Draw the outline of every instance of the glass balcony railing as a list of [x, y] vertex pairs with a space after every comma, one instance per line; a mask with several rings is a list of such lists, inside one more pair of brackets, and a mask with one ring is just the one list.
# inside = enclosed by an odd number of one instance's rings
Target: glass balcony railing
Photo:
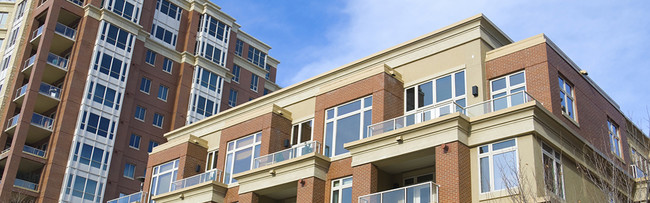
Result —
[[458, 112], [464, 113], [464, 108], [458, 104], [452, 101], [449, 101], [426, 108], [418, 110], [415, 112], [402, 116], [388, 120], [368, 126], [368, 133], [367, 137], [384, 133], [405, 127], [430, 120], [449, 114], [453, 113]]
[[69, 27], [63, 24], [59, 23], [57, 23], [55, 27], [55, 32], [60, 34], [73, 40], [74, 40], [76, 34], [76, 30]]
[[11, 148], [6, 148], [8, 149], [4, 149], [1, 153], [0, 151], [0, 154], [4, 154], [10, 151]]
[[38, 189], [38, 185], [37, 183], [33, 183], [25, 180], [23, 180], [16, 178], [14, 182], [14, 186], [17, 187], [23, 188], [36, 191]]
[[36, 55], [34, 55], [32, 56], [25, 61], [25, 64], [23, 70], [26, 69], [34, 64]]
[[496, 98], [480, 103], [469, 106], [465, 109], [466, 115], [471, 117], [485, 114], [510, 107], [529, 102], [535, 99], [525, 91], [521, 91], [514, 93]]
[[20, 114], [18, 114], [9, 119], [7, 124], [7, 128], [10, 128], [17, 125]]
[[79, 0], [67, 0], [69, 1], [80, 6], [83, 6], [83, 1]]
[[34, 31], [33, 31], [31, 40], [35, 39], [36, 38], [42, 34], [43, 33], [44, 25], [41, 25], [41, 26]]
[[269, 165], [283, 161], [291, 159], [304, 155], [314, 152], [321, 153], [321, 144], [317, 141], [310, 141], [302, 143], [292, 146], [291, 148], [280, 151], [274, 153], [259, 157], [254, 160], [254, 164], [253, 168], [257, 168]]
[[190, 177], [180, 180], [173, 182], [172, 185], [170, 192], [183, 189], [192, 186], [197, 185], [201, 183], [212, 181], [223, 182], [223, 174], [221, 170], [217, 169], [214, 169], [209, 171]]
[[438, 185], [432, 182], [423, 183], [400, 188], [395, 189], [372, 194], [359, 197], [359, 203], [393, 203], [397, 202], [412, 203], [438, 203]]
[[14, 98], [18, 98], [26, 94], [27, 90], [27, 84], [23, 86], [16, 90], [16, 97]]
[[36, 156], [45, 158], [44, 157], [46, 152], [44, 151], [30, 146], [24, 145], [23, 150], [23, 152]]
[[49, 53], [47, 59], [48, 64], [50, 64], [57, 67], [67, 71], [68, 59], [64, 58], [52, 53]]
[[36, 126], [49, 130], [52, 130], [53, 123], [53, 119], [39, 114], [34, 112], [31, 121], [31, 123]]
[[40, 87], [39, 88], [39, 93], [50, 97], [55, 99], [60, 100], [61, 93], [61, 89], [57, 87], [50, 85], [46, 83], [41, 83]]
[[140, 191], [141, 192], [134, 193], [130, 195], [124, 196], [116, 199], [110, 200], [106, 203], [136, 203], [147, 202], [145, 201], [146, 195], [148, 193], [144, 192]]

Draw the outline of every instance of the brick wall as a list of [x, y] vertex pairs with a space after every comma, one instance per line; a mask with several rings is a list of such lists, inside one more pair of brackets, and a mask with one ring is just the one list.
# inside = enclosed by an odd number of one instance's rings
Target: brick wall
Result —
[[326, 194], [325, 191], [326, 183], [325, 181], [315, 177], [303, 178], [304, 184], [298, 181], [297, 186], [297, 192], [296, 203], [324, 203]]
[[[180, 180], [204, 172], [205, 161], [207, 154], [207, 149], [197, 144], [187, 142], [169, 148], [150, 155], [147, 165], [147, 173], [152, 175], [153, 167], [178, 159], [179, 159], [178, 175], [176, 180]], [[148, 175], [143, 186], [143, 191], [150, 191], [151, 175]], [[197, 164], [201, 167], [197, 173], [196, 168]]]
[[439, 192], [439, 202], [471, 202], [471, 167], [470, 162], [469, 147], [457, 141], [440, 145], [435, 147], [436, 165], [436, 183], [440, 185]]

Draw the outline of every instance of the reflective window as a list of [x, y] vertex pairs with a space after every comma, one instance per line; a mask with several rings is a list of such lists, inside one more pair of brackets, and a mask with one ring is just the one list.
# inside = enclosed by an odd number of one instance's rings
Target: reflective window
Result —
[[148, 153], [151, 153], [154, 147], [158, 146], [160, 144], [157, 142], [153, 141], [149, 141], [148, 149]]
[[125, 0], [107, 0], [105, 6], [108, 10], [112, 11], [118, 15], [123, 17], [133, 22], [138, 23], [138, 18], [139, 10], [140, 8]]
[[140, 91], [145, 93], [149, 94], [151, 85], [151, 80], [147, 78], [144, 78], [144, 76], [141, 80], [140, 87]]
[[139, 149], [140, 145], [141, 136], [139, 136], [135, 134], [131, 134], [131, 136], [129, 142], [129, 146], [136, 149]]
[[492, 109], [493, 107], [494, 111], [506, 108], [524, 103], [526, 95], [522, 92], [526, 90], [525, 75], [525, 71], [521, 71], [503, 77], [491, 80], [490, 84], [491, 88], [491, 96], [493, 100]]
[[160, 85], [158, 91], [158, 99], [165, 101], [167, 101], [168, 92], [169, 88], [163, 85]]
[[238, 92], [236, 90], [230, 89], [230, 92], [228, 104], [229, 106], [234, 107], [236, 106], [237, 98], [237, 94]]
[[165, 57], [164, 59], [163, 57], [163, 65], [162, 69], [163, 71], [171, 74], [172, 73], [173, 65], [173, 61]]
[[162, 13], [176, 20], [180, 20], [182, 9], [166, 0], [157, 0], [156, 5], [156, 9]]
[[205, 14], [200, 17], [202, 18], [201, 23], [202, 31], [209, 34], [211, 36], [221, 41], [228, 42], [227, 38], [230, 27], [224, 23], [209, 15]]
[[232, 71], [233, 75], [232, 81], [237, 82], [239, 82], [239, 78], [241, 69], [238, 65], [235, 64]]
[[574, 109], [575, 109], [573, 86], [564, 79], [561, 76], [557, 79], [559, 80], [560, 93], [561, 103], [562, 113], [573, 119], [575, 119]]
[[89, 85], [89, 91], [87, 95], [87, 99], [88, 99], [108, 107], [110, 108], [114, 108], [119, 111], [120, 103], [121, 93], [116, 93], [116, 91], [110, 88], [100, 84], [95, 84], [94, 82], [90, 82]]
[[248, 54], [248, 58], [247, 59], [254, 64], [258, 65], [260, 68], [264, 68], [265, 67], [266, 53], [263, 52], [255, 48], [256, 47], [249, 46]]
[[224, 65], [225, 61], [225, 56], [226, 52], [223, 52], [220, 47], [213, 45], [212, 43], [201, 41], [200, 43], [199, 41], [200, 50], [198, 54], [201, 56], [205, 57], [205, 58], [214, 62], [220, 65]]
[[109, 44], [126, 51], [129, 53], [132, 51], [132, 44], [134, 40], [135, 36], [125, 30], [118, 27], [107, 22], [104, 22], [103, 25], [100, 37], [101, 40], [105, 41]]
[[101, 193], [103, 186], [101, 183], [98, 186], [98, 182], [84, 177], [70, 174], [68, 180], [68, 182], [66, 190], [66, 194], [70, 194], [70, 190], [72, 192], [72, 196], [80, 198], [91, 201], [99, 201], [101, 198]]
[[634, 148], [630, 148], [631, 150], [630, 158], [632, 159], [632, 168], [633, 176], [636, 178], [642, 178], [646, 177], [648, 173], [649, 167], [650, 166], [647, 158], [641, 153], [637, 152]]
[[81, 142], [76, 142], [75, 149], [74, 147], [73, 161], [77, 161], [82, 164], [91, 166], [98, 169], [107, 170], [107, 165], [109, 156], [109, 152], [106, 152], [103, 150]]
[[160, 114], [156, 113], [154, 113], [153, 122], [152, 121], [153, 126], [160, 128], [162, 128], [163, 124], [164, 116]]
[[518, 178], [518, 173], [519, 169], [518, 166], [516, 141], [512, 139], [492, 144], [490, 144], [479, 147], [479, 176], [481, 193], [496, 191], [518, 186], [519, 183]]
[[235, 50], [235, 54], [239, 56], [242, 56], [243, 48], [244, 44], [243, 46], [243, 41], [242, 41], [238, 39], [237, 38]]
[[160, 40], [174, 47], [176, 46], [177, 36], [175, 33], [161, 26], [154, 24], [152, 26], [151, 35]]
[[351, 177], [347, 177], [335, 180], [334, 180], [330, 183], [332, 183], [331, 188], [331, 203], [352, 203], [352, 194], [353, 178]]
[[107, 75], [113, 78], [123, 81], [125, 80], [126, 69], [126, 65], [123, 61], [105, 53], [97, 52], [96, 55], [94, 66], [93, 65], [94, 70], [99, 70], [99, 72]]
[[544, 177], [546, 188], [549, 191], [555, 194], [560, 198], [564, 198], [564, 188], [563, 171], [561, 159], [561, 153], [549, 146], [542, 142], [543, 161], [544, 167]]
[[462, 71], [439, 77], [430, 81], [425, 81], [425, 82], [409, 88], [405, 89], [405, 106], [406, 112], [430, 107], [432, 105], [453, 101], [463, 107], [466, 105], [465, 84], [465, 72]]
[[7, 25], [6, 27], [8, 17], [8, 13], [6, 12], [0, 12], [0, 28], [5, 29], [6, 29]]
[[208, 153], [206, 160], [206, 168], [205, 166], [206, 171], [210, 170], [215, 169], [217, 168], [218, 152], [217, 150], [209, 152]]
[[108, 136], [109, 139], [113, 139], [114, 132], [115, 122], [111, 122], [110, 119], [101, 116], [84, 110], [83, 114], [82, 121], [80, 125], [80, 129], [84, 130], [91, 133], [98, 135], [105, 138]]
[[613, 121], [609, 120], [607, 122], [608, 131], [610, 142], [610, 148], [612, 153], [621, 158], [623, 157], [622, 150], [622, 141], [619, 132], [618, 125], [616, 125]]
[[221, 93], [222, 78], [216, 74], [207, 70], [203, 68], [199, 68], [196, 75], [195, 82], [195, 83], [207, 88], [210, 90], [215, 91], [218, 93]]
[[132, 179], [134, 179], [135, 167], [135, 165], [128, 163], [126, 163], [125, 166], [123, 173], [123, 176]]
[[163, 194], [171, 191], [173, 182], [176, 181], [179, 163], [179, 159], [169, 162], [156, 166], [153, 168], [150, 191], [150, 194], [155, 196], [156, 195]]
[[252, 74], [250, 88], [251, 90], [257, 92], [258, 88], [259, 76], [258, 76], [254, 74]]
[[260, 153], [261, 139], [262, 134], [263, 133], [259, 132], [233, 141], [228, 142], [227, 147], [225, 174], [225, 183], [228, 184], [233, 183], [238, 181], [232, 178], [232, 174], [236, 174], [242, 172], [247, 171], [251, 169], [253, 165], [253, 160], [258, 157]]
[[157, 53], [150, 50], [147, 50], [146, 55], [146, 57], [145, 62], [151, 65], [155, 65], [155, 62]]
[[326, 110], [327, 118], [326, 117], [325, 142], [325, 155], [330, 157], [339, 155], [349, 152], [342, 147], [346, 143], [365, 138], [367, 135], [367, 127], [371, 124], [372, 114], [372, 95], [364, 98], [360, 99], [332, 108]]

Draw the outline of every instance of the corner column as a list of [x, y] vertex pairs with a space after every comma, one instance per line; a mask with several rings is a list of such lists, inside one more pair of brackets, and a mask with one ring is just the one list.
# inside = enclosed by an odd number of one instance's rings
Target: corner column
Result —
[[371, 194], [377, 192], [378, 188], [378, 168], [370, 163], [362, 165], [353, 167], [353, 173], [352, 202], [356, 202], [360, 196]]
[[471, 170], [469, 148], [464, 144], [457, 141], [435, 146], [436, 183], [440, 185], [439, 192], [439, 202], [471, 202]]
[[259, 196], [256, 194], [252, 192], [247, 192], [249, 193], [240, 194], [239, 197], [239, 203], [258, 203], [259, 201]]
[[296, 203], [324, 203], [325, 201], [324, 196], [325, 198], [325, 181], [315, 177], [308, 177], [310, 178], [305, 178], [297, 182], [297, 194]]

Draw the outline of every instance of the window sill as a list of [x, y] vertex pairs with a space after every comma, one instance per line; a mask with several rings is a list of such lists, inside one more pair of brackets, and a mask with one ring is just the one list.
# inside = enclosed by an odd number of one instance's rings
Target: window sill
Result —
[[134, 119], [142, 122], [146, 122], [145, 121], [144, 119], [134, 118]]
[[131, 146], [129, 145], [130, 148], [137, 150], [139, 150], [139, 147], [137, 148], [133, 146]]
[[145, 94], [150, 95], [150, 93], [148, 92], [146, 92], [142, 90], [139, 91]]
[[330, 161], [332, 162], [348, 158], [352, 157], [351, 156], [351, 155], [348, 151], [348, 153], [341, 154], [336, 156], [330, 157]]
[[145, 64], [151, 65], [150, 66], [155, 68], [155, 64], [150, 64], [152, 63], [145, 62]]
[[[564, 112], [562, 112], [562, 115], [577, 127], [580, 128], [580, 126], [576, 119], [575, 119], [571, 117], [567, 114]], [[574, 116], [575, 118], [575, 115]]]
[[157, 128], [162, 129], [162, 126], [152, 125]]

